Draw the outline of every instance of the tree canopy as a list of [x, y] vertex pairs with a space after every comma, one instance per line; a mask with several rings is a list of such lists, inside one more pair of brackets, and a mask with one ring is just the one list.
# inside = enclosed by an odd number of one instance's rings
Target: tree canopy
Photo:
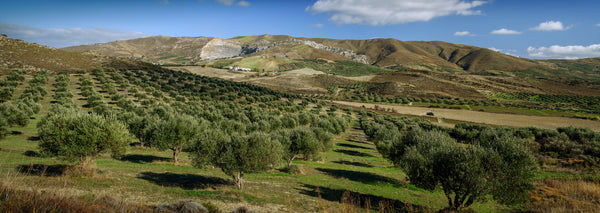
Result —
[[50, 113], [38, 123], [38, 131], [40, 139], [39, 147], [42, 153], [49, 156], [57, 156], [65, 159], [74, 161], [78, 160], [80, 165], [84, 168], [93, 163], [100, 153], [109, 150], [114, 158], [120, 157], [124, 152], [129, 140], [129, 133], [125, 125], [112, 116], [103, 117], [93, 113], [89, 114], [73, 108], [59, 108], [61, 109], [54, 110]]

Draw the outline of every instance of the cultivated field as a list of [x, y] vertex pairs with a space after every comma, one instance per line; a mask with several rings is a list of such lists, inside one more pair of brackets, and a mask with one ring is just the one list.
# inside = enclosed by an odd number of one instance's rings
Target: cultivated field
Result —
[[[362, 103], [343, 101], [333, 101], [335, 103], [347, 106], [358, 107], [363, 107], [374, 109], [376, 105], [380, 108], [385, 109], [392, 109], [399, 114], [434, 117], [438, 118], [442, 123], [444, 119], [450, 119], [450, 120], [485, 124], [497, 126], [520, 127], [534, 127], [551, 129], [555, 129], [559, 127], [564, 127], [571, 126], [588, 128], [596, 131], [600, 131], [600, 121], [588, 120], [563, 117], [541, 116], [525, 115], [498, 113], [483, 112], [467, 110], [433, 108], [410, 106], [394, 104], [384, 104]], [[427, 112], [432, 112], [434, 116], [428, 116]]]

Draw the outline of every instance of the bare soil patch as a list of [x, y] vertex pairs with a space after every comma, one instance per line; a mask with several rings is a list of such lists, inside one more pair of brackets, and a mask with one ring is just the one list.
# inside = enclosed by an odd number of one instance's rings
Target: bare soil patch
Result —
[[588, 128], [595, 131], [600, 131], [600, 121], [596, 121], [562, 117], [538, 116], [496, 113], [473, 111], [464, 110], [446, 109], [419, 107], [395, 105], [393, 104], [380, 104], [363, 103], [340, 101], [333, 101], [339, 104], [357, 107], [364, 106], [368, 108], [373, 108], [377, 105], [383, 108], [391, 108], [402, 114], [424, 116], [429, 112], [433, 112], [435, 117], [460, 121], [479, 123], [492, 125], [516, 127], [534, 127], [551, 129], [555, 129], [559, 127], [564, 127], [571, 126]]

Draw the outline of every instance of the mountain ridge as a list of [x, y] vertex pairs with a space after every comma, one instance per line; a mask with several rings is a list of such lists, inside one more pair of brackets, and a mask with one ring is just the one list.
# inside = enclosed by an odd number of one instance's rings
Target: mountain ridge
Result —
[[[328, 51], [338, 56], [325, 55], [319, 58], [339, 60], [341, 56], [353, 61], [383, 67], [399, 66], [414, 67], [433, 66], [439, 68], [451, 68], [457, 71], [482, 71], [490, 69], [503, 69], [508, 66], [511, 71], [522, 68], [527, 69], [542, 66], [520, 58], [510, 56], [487, 49], [468, 45], [447, 43], [442, 41], [402, 41], [394, 39], [342, 40], [319, 38], [306, 38], [283, 35], [255, 35], [253, 36], [242, 36], [226, 39], [211, 37], [178, 37], [154, 36], [129, 40], [110, 42], [102, 44], [85, 45], [61, 48], [68, 51], [95, 51], [105, 55], [121, 57], [130, 57], [145, 60], [149, 62], [158, 62], [169, 57], [184, 57], [194, 63], [211, 60], [258, 55], [266, 50], [277, 47], [285, 49], [290, 53], [299, 52], [293, 48], [299, 45], [307, 45], [311, 48]], [[228, 54], [210, 54], [203, 50], [210, 42], [220, 39], [230, 50], [223, 50]], [[283, 57], [291, 57], [267, 52], [266, 56]], [[490, 64], [485, 61], [498, 61], [503, 63]], [[213, 52], [223, 51], [214, 48]]]

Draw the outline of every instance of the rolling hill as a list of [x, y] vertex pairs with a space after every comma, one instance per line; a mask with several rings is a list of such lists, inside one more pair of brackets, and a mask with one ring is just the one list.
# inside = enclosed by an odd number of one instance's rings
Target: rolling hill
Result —
[[[290, 36], [276, 35], [262, 35], [256, 36], [235, 37], [230, 39], [225, 39], [206, 37], [177, 37], [155, 36], [130, 40], [63, 48], [63, 50], [84, 52], [93, 51], [106, 55], [140, 59], [150, 62], [158, 62], [180, 64], [200, 63], [204, 61], [240, 57], [262, 56], [265, 60], [276, 58], [296, 60], [301, 59], [322, 59], [335, 61], [348, 60], [381, 67], [390, 67], [401, 66], [413, 69], [436, 71], [468, 71], [473, 72], [491, 70], [510, 70], [544, 69], [549, 67], [531, 60], [523, 59], [503, 54], [484, 48], [466, 45], [454, 44], [438, 41], [425, 42], [421, 41], [401, 41], [393, 39], [347, 40], [296, 38]], [[283, 60], [277, 64], [286, 64]]]
[[21, 40], [8, 38], [3, 35], [0, 39], [0, 72], [6, 72], [16, 69], [26, 71], [37, 71], [42, 70], [57, 71], [64, 71], [73, 72], [77, 70], [90, 70], [97, 67], [101, 67], [121, 69], [138, 69], [155, 65], [135, 60], [131, 60], [126, 58], [120, 58], [110, 57], [95, 53], [89, 52], [82, 53], [57, 49], [41, 45], [29, 43]]

